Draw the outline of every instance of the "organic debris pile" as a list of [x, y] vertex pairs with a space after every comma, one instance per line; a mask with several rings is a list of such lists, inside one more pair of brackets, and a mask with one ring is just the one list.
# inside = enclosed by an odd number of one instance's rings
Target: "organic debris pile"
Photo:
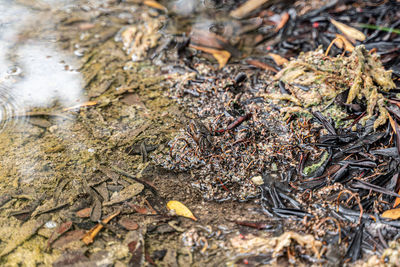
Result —
[[[363, 255], [385, 250], [388, 240], [396, 240], [400, 222], [392, 220], [398, 218], [400, 210], [387, 213], [400, 198], [398, 177], [400, 142], [394, 140], [397, 123], [392, 117], [400, 119], [400, 103], [396, 97], [396, 86], [391, 77], [391, 71], [385, 70], [377, 54], [366, 50], [364, 46], [356, 46], [350, 55], [331, 57], [324, 54], [321, 48], [314, 52], [301, 53], [298, 58], [290, 60], [272, 81], [269, 76], [250, 65], [228, 65], [219, 72], [202, 62], [196, 64], [198, 72], [186, 77], [183, 82], [175, 84], [172, 94], [177, 100], [198, 116], [188, 120], [187, 126], [170, 144], [170, 153], [155, 159], [170, 170], [190, 171], [193, 178], [193, 185], [201, 191], [206, 199], [219, 201], [259, 199], [263, 213], [270, 217], [281, 219], [285, 229], [311, 234], [328, 247], [303, 256], [302, 261], [310, 263], [330, 263], [359, 260]], [[259, 257], [259, 262], [269, 262], [277, 260], [283, 254], [266, 254], [251, 250], [250, 255]], [[266, 225], [256, 222], [247, 222], [247, 226], [257, 228]], [[289, 257], [289, 261], [298, 261], [301, 253], [296, 251], [297, 256]], [[299, 113], [297, 117], [291, 116], [293, 112]]]
[[[298, 58], [293, 60], [275, 76], [281, 82], [276, 86], [274, 92], [266, 94], [267, 98], [282, 100], [287, 100], [294, 103], [297, 107], [288, 107], [281, 110], [288, 112], [303, 112], [311, 113], [304, 108], [313, 107], [313, 111], [328, 109], [338, 95], [343, 93], [347, 101], [341, 105], [361, 109], [360, 105], [365, 105], [366, 113], [360, 121], [364, 123], [373, 116], [379, 114], [374, 123], [374, 129], [383, 124], [388, 120], [388, 113], [385, 107], [385, 100], [383, 95], [379, 91], [387, 92], [396, 87], [391, 77], [391, 71], [386, 71], [383, 67], [376, 53], [369, 54], [364, 46], [357, 46], [349, 57], [340, 56], [334, 57], [325, 56], [321, 48], [314, 52], [301, 53]], [[343, 119], [329, 112], [325, 113], [337, 120]], [[356, 99], [359, 103], [354, 103]]]

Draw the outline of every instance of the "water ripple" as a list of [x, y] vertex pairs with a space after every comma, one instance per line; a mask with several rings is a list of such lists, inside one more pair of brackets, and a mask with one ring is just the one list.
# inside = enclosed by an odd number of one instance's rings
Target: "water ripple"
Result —
[[0, 84], [0, 132], [3, 132], [6, 128], [15, 126], [17, 124], [22, 123], [26, 120], [26, 116], [24, 114], [24, 110], [15, 97], [12, 92], [11, 88], [7, 86]]

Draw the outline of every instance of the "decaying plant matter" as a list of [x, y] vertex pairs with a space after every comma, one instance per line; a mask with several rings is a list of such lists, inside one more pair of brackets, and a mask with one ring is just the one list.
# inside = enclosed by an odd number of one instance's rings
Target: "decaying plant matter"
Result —
[[361, 122], [365, 123], [370, 118], [376, 114], [378, 116], [374, 123], [374, 128], [384, 124], [388, 118], [388, 113], [385, 107], [385, 100], [383, 96], [379, 91], [388, 91], [396, 87], [391, 78], [391, 72], [384, 69], [378, 55], [374, 53], [369, 53], [362, 45], [356, 47], [351, 55], [347, 57], [343, 56], [332, 57], [326, 56], [321, 47], [315, 51], [300, 54], [298, 58], [290, 61], [285, 68], [280, 71], [274, 78], [285, 84], [284, 88], [289, 91], [279, 92], [275, 90], [278, 86], [274, 86], [264, 97], [268, 98], [282, 100], [287, 100], [297, 105], [284, 108], [283, 111], [290, 113], [296, 112], [309, 113], [308, 107], [313, 111], [322, 109], [329, 105], [340, 93], [347, 93], [347, 97], [346, 104], [351, 104], [358, 100], [362, 103], [366, 103], [366, 116], [363, 117]]

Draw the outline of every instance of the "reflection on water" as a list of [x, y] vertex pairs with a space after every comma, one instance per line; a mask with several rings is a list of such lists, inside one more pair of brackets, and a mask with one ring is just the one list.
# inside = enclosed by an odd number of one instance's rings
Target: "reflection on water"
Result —
[[14, 117], [17, 116], [17, 112], [19, 112], [24, 109], [18, 104], [18, 103], [10, 88], [6, 87], [7, 86], [0, 85], [0, 119], [1, 117], [0, 124], [0, 132], [7, 126], [12, 122], [14, 124], [17, 120], [20, 121], [24, 118], [22, 117]]
[[67, 107], [83, 101], [82, 92], [82, 80], [80, 74], [73, 70], [76, 68], [73, 59], [58, 50], [54, 41], [55, 37], [48, 33], [41, 33], [41, 25], [50, 24], [51, 20], [48, 15], [51, 7], [59, 6], [67, 1], [49, 1], [43, 2], [29, 1], [23, 5], [25, 1], [16, 1], [0, 0], [0, 84], [4, 85], [0, 89], [0, 118], [4, 127], [5, 121], [16, 114], [21, 114], [25, 111], [37, 107], [49, 107], [56, 102], [61, 105]]
[[53, 48], [43, 43], [37, 44], [27, 44], [19, 48], [17, 52], [19, 58], [18, 66], [23, 70], [15, 85], [15, 92], [21, 102], [26, 107], [46, 106], [52, 101], [57, 100], [66, 107], [76, 104], [77, 101], [81, 101], [81, 89], [82, 87], [80, 74], [73, 70], [73, 62], [64, 55]]

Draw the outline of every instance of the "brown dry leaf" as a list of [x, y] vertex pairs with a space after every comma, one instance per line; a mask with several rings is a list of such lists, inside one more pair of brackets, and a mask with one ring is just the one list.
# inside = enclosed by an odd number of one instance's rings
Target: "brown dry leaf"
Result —
[[287, 59], [277, 54], [271, 53], [266, 54], [271, 57], [278, 66], [281, 66], [289, 62]]
[[194, 45], [190, 45], [191, 47], [196, 49], [213, 55], [214, 58], [218, 61], [220, 69], [224, 67], [227, 63], [231, 55], [228, 51], [223, 50], [219, 50], [211, 48]]
[[383, 213], [381, 217], [396, 220], [400, 218], [400, 208], [395, 208], [397, 209], [393, 209], [387, 210], [384, 212]]
[[354, 38], [355, 39], [360, 41], [364, 41], [366, 38], [366, 36], [360, 31], [343, 23], [337, 21], [331, 18], [330, 21], [335, 27], [336, 27], [344, 34], [350, 39]]
[[53, 248], [57, 248], [59, 249], [64, 247], [68, 244], [72, 242], [80, 240], [85, 234], [85, 230], [79, 229], [77, 230], [75, 230], [67, 232], [60, 237], [51, 244], [52, 249]]
[[177, 215], [193, 219], [195, 221], [197, 221], [197, 219], [189, 209], [182, 203], [181, 202], [172, 200], [167, 203], [167, 208], [170, 210], [174, 210]]
[[132, 231], [138, 229], [139, 225], [131, 219], [127, 218], [128, 217], [124, 217], [120, 219], [118, 223], [127, 230]]
[[226, 46], [230, 46], [228, 40], [219, 35], [216, 34], [207, 30], [197, 29], [193, 29], [190, 35], [190, 44], [202, 47], [206, 47], [211, 48], [218, 50], [224, 50]]
[[259, 7], [266, 3], [270, 1], [271, 0], [249, 0], [245, 2], [245, 3], [234, 10], [230, 12], [230, 16], [234, 17], [235, 18], [240, 19], [244, 17]]
[[126, 204], [135, 210], [137, 213], [142, 214], [148, 214], [150, 213], [148, 209], [145, 207], [141, 207], [137, 205], [127, 202]]
[[92, 210], [92, 208], [88, 207], [89, 208], [85, 208], [80, 210], [76, 212], [76, 216], [82, 218], [86, 218], [90, 217]]
[[282, 13], [281, 19], [278, 25], [276, 26], [275, 31], [276, 32], [277, 32], [285, 26], [288, 21], [290, 17], [290, 16], [286, 11], [283, 15]]
[[118, 215], [119, 215], [120, 211], [117, 211], [117, 212], [113, 214], [102, 220], [101, 225], [100, 223], [98, 224], [87, 232], [82, 238], [82, 241], [87, 245], [91, 244], [94, 240], [94, 239], [100, 231], [104, 226], [103, 225], [108, 223], [111, 220]]
[[71, 229], [73, 223], [72, 222], [71, 220], [60, 225], [52, 234], [48, 240], [48, 247], [58, 238], [66, 232]]
[[155, 1], [151, 0], [145, 0], [143, 3], [148, 6], [162, 11], [167, 11], [167, 8], [162, 5], [159, 3]]
[[[400, 198], [398, 197], [396, 197], [393, 208], [396, 208], [400, 203]], [[399, 189], [398, 194], [400, 194], [400, 190]]]
[[354, 48], [354, 47], [350, 41], [344, 36], [339, 34], [336, 34], [335, 44], [338, 48], [342, 49], [344, 44], [344, 47], [345, 51], [349, 52], [353, 52]]

